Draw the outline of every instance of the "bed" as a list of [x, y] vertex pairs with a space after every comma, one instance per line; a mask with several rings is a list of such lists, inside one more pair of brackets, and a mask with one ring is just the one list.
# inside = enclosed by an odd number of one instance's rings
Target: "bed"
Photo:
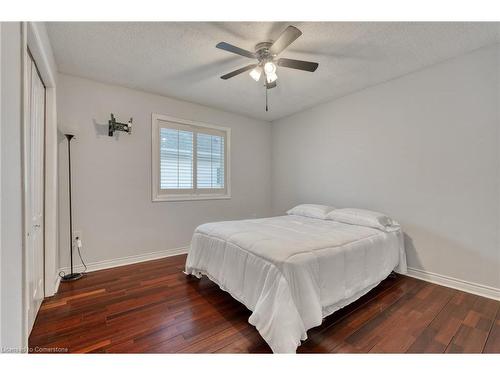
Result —
[[399, 225], [385, 230], [362, 225], [354, 225], [336, 221], [290, 214], [285, 216], [257, 219], [220, 222], [203, 224], [195, 230], [187, 257], [185, 273], [199, 277], [206, 276], [252, 311], [248, 322], [254, 326], [275, 353], [295, 353], [302, 340], [307, 340], [307, 330], [321, 324], [324, 318], [359, 298], [373, 288], [392, 272], [406, 273], [406, 262], [402, 234]]

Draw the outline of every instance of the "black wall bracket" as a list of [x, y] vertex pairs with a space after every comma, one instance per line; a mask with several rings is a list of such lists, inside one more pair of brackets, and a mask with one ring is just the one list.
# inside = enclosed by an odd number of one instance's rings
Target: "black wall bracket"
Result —
[[116, 119], [112, 113], [111, 114], [111, 118], [108, 122], [108, 134], [109, 136], [113, 136], [114, 132], [117, 131], [121, 131], [126, 132], [131, 135], [132, 127], [132, 123], [133, 119], [131, 117], [128, 123], [121, 123], [116, 121]]

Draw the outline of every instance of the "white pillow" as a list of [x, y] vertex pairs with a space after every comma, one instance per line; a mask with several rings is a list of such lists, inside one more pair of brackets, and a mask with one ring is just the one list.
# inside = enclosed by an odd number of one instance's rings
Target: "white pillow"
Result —
[[327, 214], [333, 210], [334, 210], [334, 207], [324, 205], [314, 204], [300, 204], [287, 211], [287, 215], [296, 215], [314, 218], [321, 219], [326, 219]]
[[327, 219], [339, 222], [350, 224], [370, 227], [383, 230], [392, 229], [399, 226], [399, 224], [388, 216], [384, 214], [372, 211], [362, 209], [350, 208], [345, 208], [343, 209], [337, 209], [331, 212], [327, 215]]

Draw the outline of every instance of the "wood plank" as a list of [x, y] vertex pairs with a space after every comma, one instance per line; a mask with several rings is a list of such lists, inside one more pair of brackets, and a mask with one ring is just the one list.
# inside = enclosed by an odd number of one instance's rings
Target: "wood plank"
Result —
[[461, 291], [456, 291], [454, 295], [446, 305], [429, 325], [417, 338], [407, 351], [411, 353], [443, 353], [458, 330], [462, 322], [466, 317], [473, 305], [477, 297]]
[[373, 298], [361, 303], [358, 307], [344, 317], [342, 315], [342, 310], [332, 315], [340, 314], [340, 318], [332, 324], [323, 324], [319, 330], [312, 329], [308, 333], [308, 340], [303, 343], [297, 352], [307, 353], [322, 352], [326, 353], [331, 352], [337, 352], [337, 347], [342, 346], [347, 347], [345, 339], [355, 331], [376, 316], [384, 311], [402, 297], [410, 290], [424, 284], [418, 280], [414, 279], [400, 279], [400, 282], [386, 289], [382, 288], [380, 293], [377, 293]]
[[405, 305], [409, 310], [402, 309], [395, 311], [392, 326], [388, 327], [385, 336], [369, 351], [376, 353], [399, 353], [406, 352], [416, 340], [442, 310], [455, 293], [453, 290], [434, 285], [431, 287], [426, 287], [421, 291], [429, 293], [424, 296], [418, 292], [414, 299]]
[[485, 353], [500, 353], [500, 307], [498, 307], [495, 321], [489, 333], [489, 334], [484, 350]]
[[[67, 348], [68, 352], [101, 353], [271, 353], [270, 349], [254, 327], [247, 322], [251, 312], [205, 277], [200, 280], [183, 274], [185, 255], [177, 256], [89, 273], [83, 278], [74, 282], [62, 284], [59, 293], [43, 302], [29, 339], [29, 347], [52, 348]], [[298, 353], [327, 353], [408, 352], [424, 353], [429, 352], [500, 352], [500, 302], [453, 290], [404, 276], [387, 279], [360, 299], [324, 319], [322, 325], [309, 330], [307, 339], [298, 349]]]
[[483, 352], [491, 330], [494, 324], [499, 302], [493, 300], [478, 296], [475, 300], [471, 308], [467, 313], [456, 333], [447, 348], [445, 352], [454, 353], [479, 353]]

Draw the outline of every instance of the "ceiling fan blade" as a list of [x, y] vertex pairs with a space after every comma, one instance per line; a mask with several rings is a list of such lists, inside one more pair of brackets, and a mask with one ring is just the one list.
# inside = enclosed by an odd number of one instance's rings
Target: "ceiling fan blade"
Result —
[[244, 67], [231, 72], [221, 76], [221, 80], [222, 79], [226, 80], [244, 72], [252, 69], [256, 67], [258, 65], [256, 64], [251, 64]]
[[280, 53], [298, 38], [302, 35], [302, 32], [294, 26], [288, 26], [281, 34], [278, 38], [269, 49], [270, 53], [274, 55], [278, 55]]
[[319, 64], [315, 62], [313, 62], [298, 60], [284, 58], [280, 58], [279, 60], [278, 58], [278, 66], [279, 66], [306, 71], [313, 72], [318, 68]]
[[225, 42], [221, 42], [216, 45], [216, 49], [217, 48], [233, 53], [249, 58], [256, 58], [255, 54], [254, 53], [235, 46]]
[[274, 81], [270, 83], [266, 83], [266, 88], [269, 89], [275, 88], [277, 85], [277, 80]]

